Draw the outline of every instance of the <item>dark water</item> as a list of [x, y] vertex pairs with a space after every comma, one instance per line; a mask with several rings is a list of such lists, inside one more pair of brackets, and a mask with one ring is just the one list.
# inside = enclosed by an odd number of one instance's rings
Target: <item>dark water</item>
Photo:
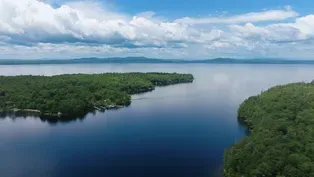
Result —
[[192, 73], [195, 77], [194, 83], [177, 85], [159, 88], [152, 92], [133, 96], [134, 99], [130, 107], [101, 113], [89, 114], [84, 118], [63, 122], [50, 122], [29, 116], [21, 117], [5, 117], [0, 119], [0, 177], [7, 177], [19, 176], [28, 177], [84, 177], [88, 176], [121, 177], [221, 177], [222, 162], [224, 149], [240, 139], [246, 132], [246, 128], [237, 122], [236, 113], [239, 104], [247, 97], [258, 93], [274, 85], [298, 81], [311, 81], [314, 77], [314, 66], [300, 65], [196, 65], [156, 64], [109, 65], [101, 64], [82, 65], [54, 65], [0, 66], [0, 75], [19, 75], [24, 74], [51, 75], [67, 73], [133, 72], [142, 72], [154, 71], [163, 72], [175, 72]]

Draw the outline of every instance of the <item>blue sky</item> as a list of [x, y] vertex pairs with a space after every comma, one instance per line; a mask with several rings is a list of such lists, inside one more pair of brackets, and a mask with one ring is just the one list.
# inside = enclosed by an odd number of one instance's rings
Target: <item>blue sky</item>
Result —
[[308, 0], [222, 0], [218, 1], [200, 0], [88, 0], [0, 0], [0, 59], [59, 58], [130, 56], [142, 56], [158, 58], [186, 58], [191, 59], [225, 57], [238, 58], [287, 58], [314, 59], [314, 1]]
[[[105, 5], [110, 4], [120, 11], [132, 14], [136, 14], [145, 11], [153, 11], [161, 15], [166, 16], [172, 18], [177, 18], [187, 16], [205, 16], [210, 14], [214, 14], [218, 12], [228, 11], [230, 13], [243, 13], [259, 11], [263, 9], [276, 9], [289, 5], [293, 7], [302, 14], [305, 14], [313, 12], [314, 5], [314, 1], [308, 0], [100, 0]], [[51, 0], [49, 1], [59, 5], [72, 0]]]
[[143, 11], [154, 11], [159, 14], [177, 18], [184, 16], [205, 16], [209, 14], [214, 14], [218, 12], [227, 11], [230, 13], [243, 13], [259, 11], [263, 9], [276, 9], [282, 7], [286, 5], [290, 5], [297, 9], [301, 9], [299, 11], [305, 14], [310, 12], [314, 7], [314, 1], [308, 0], [148, 0], [150, 1], [144, 0], [112, 0], [112, 2], [118, 6], [121, 10], [126, 11], [132, 13], [137, 13]]

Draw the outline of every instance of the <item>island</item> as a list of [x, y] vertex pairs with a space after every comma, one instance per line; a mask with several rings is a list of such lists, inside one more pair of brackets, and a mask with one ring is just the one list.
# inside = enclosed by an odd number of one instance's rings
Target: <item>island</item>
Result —
[[150, 91], [154, 90], [156, 86], [165, 86], [173, 84], [186, 83], [190, 83], [194, 80], [193, 75], [189, 74], [167, 73], [105, 73], [103, 74], [69, 74], [53, 76], [0, 76], [0, 112], [24, 112], [56, 117], [83, 115], [96, 110], [103, 110], [123, 107], [131, 104], [131, 95]]
[[256, 96], [250, 97], [241, 104], [238, 110], [239, 119], [247, 124], [250, 130], [250, 137], [244, 137], [240, 142], [235, 144], [230, 148], [226, 150], [224, 160], [224, 177], [310, 177], [314, 176], [314, 87], [313, 83], [292, 83], [290, 84], [276, 86]]

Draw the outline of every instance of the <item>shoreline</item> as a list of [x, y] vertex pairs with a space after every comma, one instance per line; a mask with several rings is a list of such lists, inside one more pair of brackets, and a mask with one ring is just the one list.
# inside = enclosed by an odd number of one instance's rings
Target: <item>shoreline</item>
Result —
[[[3, 84], [0, 91], [2, 90], [0, 97], [3, 102], [0, 112], [18, 112], [33, 113], [40, 116], [49, 116], [58, 118], [79, 115], [85, 115], [91, 112], [98, 111], [102, 112], [106, 110], [123, 108], [131, 104], [132, 100], [132, 95], [150, 92], [154, 90], [158, 87], [173, 85], [184, 83], [192, 83], [194, 79], [193, 75], [189, 74], [167, 73], [115, 73], [93, 74], [68, 74], [53, 76], [2, 76]], [[14, 87], [17, 85], [21, 87]]]
[[[43, 113], [39, 110], [33, 109], [28, 109], [12, 108], [14, 109], [6, 110], [0, 110], [0, 113], [31, 113], [36, 114], [40, 116], [50, 116], [54, 118], [60, 118], [64, 116], [68, 116], [75, 115], [77, 114], [64, 114], [60, 112], [56, 113]], [[99, 111], [101, 112], [107, 110], [120, 109], [128, 106], [126, 105], [111, 105], [104, 107], [105, 106], [99, 107], [101, 106], [94, 106], [94, 110], [92, 111]], [[86, 112], [86, 114], [92, 112], [91, 110], [90, 112]]]

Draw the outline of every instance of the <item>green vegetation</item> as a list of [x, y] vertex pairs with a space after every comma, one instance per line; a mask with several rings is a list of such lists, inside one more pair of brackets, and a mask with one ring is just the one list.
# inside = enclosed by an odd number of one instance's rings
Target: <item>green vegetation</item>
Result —
[[5, 112], [22, 110], [28, 112], [36, 112], [42, 115], [75, 115], [84, 114], [96, 110], [101, 110], [126, 106], [131, 103], [131, 94], [141, 93], [153, 90], [155, 86], [164, 86], [172, 84], [193, 82], [193, 76], [189, 74], [178, 74], [174, 73], [170, 74], [164, 73], [126, 73], [122, 74], [116, 73], [108, 73], [106, 74], [94, 74], [90, 75], [86, 74], [80, 74], [62, 75], [49, 77], [43, 76], [0, 76], [0, 112]]
[[239, 120], [240, 119], [247, 123], [251, 131], [250, 137], [243, 138], [241, 142], [237, 143], [225, 152], [224, 165], [224, 177], [314, 177], [314, 85], [305, 83], [295, 83], [281, 86], [276, 86], [259, 95], [248, 98], [240, 107], [238, 111]]

